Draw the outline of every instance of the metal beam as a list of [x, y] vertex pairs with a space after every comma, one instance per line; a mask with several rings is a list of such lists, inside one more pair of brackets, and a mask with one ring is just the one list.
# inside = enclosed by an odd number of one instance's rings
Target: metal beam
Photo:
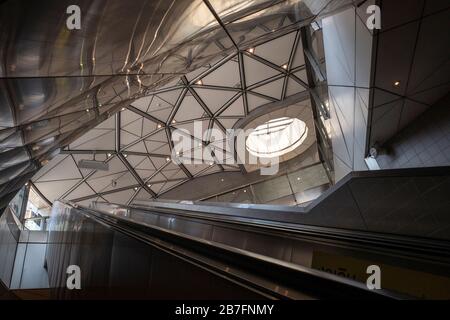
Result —
[[162, 121], [141, 110], [131, 105], [130, 105], [126, 108], [129, 110], [145, 118], [163, 126], [165, 126], [165, 123]]
[[154, 197], [156, 197], [156, 193], [153, 192], [144, 182], [131, 165], [121, 153], [119, 153], [118, 156], [119, 158], [123, 163], [126, 167], [127, 169], [133, 176], [142, 188], [149, 193]]

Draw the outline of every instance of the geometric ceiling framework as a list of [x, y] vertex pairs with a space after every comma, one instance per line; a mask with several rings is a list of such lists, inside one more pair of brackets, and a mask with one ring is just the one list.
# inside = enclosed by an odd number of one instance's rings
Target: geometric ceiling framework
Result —
[[[135, 101], [70, 144], [35, 175], [32, 180], [37, 189], [50, 201], [65, 199], [81, 203], [86, 203], [96, 200], [122, 204], [128, 204], [135, 200], [146, 200], [154, 198], [193, 178], [223, 171], [240, 171], [239, 166], [227, 160], [235, 158], [223, 147], [229, 141], [212, 141], [208, 136], [194, 134], [194, 121], [201, 121], [203, 130], [216, 129], [225, 132], [233, 127], [237, 122], [262, 106], [281, 101], [308, 90], [305, 61], [299, 30], [295, 30], [275, 39], [251, 48], [227, 55], [214, 64], [205, 66], [183, 76]], [[172, 161], [172, 132], [177, 129], [186, 129], [191, 135], [193, 149], [179, 156], [192, 159], [195, 149], [207, 149], [211, 157], [199, 164], [179, 163]], [[108, 162], [109, 171], [97, 171], [78, 168], [78, 162], [83, 159]]]
[[[221, 56], [249, 48], [310, 24], [313, 20], [362, 1], [346, 0], [235, 0], [231, 1], [213, 0], [193, 0], [159, 1], [137, 0], [126, 2], [122, 0], [94, 1], [73, 0], [70, 4], [79, 6], [83, 14], [80, 30], [68, 30], [66, 24], [68, 3], [64, 1], [42, 0], [38, 2], [1, 1], [2, 29], [0, 98], [0, 212], [28, 180], [66, 146], [137, 99], [145, 96], [148, 90], [158, 90], [172, 80], [208, 64], [215, 64]], [[245, 108], [259, 103], [262, 97], [257, 95], [259, 88], [253, 87], [255, 94], [245, 98]], [[105, 128], [94, 132], [106, 134], [101, 139], [111, 138]]]

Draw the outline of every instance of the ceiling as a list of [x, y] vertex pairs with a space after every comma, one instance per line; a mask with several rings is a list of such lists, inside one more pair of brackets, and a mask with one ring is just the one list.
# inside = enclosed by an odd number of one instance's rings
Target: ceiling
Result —
[[[353, 4], [353, 0], [235, 0], [226, 2], [219, 0], [135, 1], [111, 0], [105, 1], [63, 0], [21, 1], [1, 1], [0, 8], [0, 18], [2, 22], [0, 56], [0, 170], [0, 209], [4, 207], [15, 194], [36, 171], [57, 155], [61, 147], [66, 146], [97, 125], [148, 92], [167, 85], [170, 81], [208, 64], [214, 64], [225, 55], [230, 54], [269, 40], [308, 24], [315, 18]], [[66, 27], [66, 8], [70, 5], [78, 5], [83, 13], [81, 30], [69, 31]], [[249, 107], [258, 103], [258, 95], [249, 97]]]
[[[124, 107], [117, 115], [109, 118], [70, 144], [34, 176], [32, 180], [36, 188], [50, 201], [60, 198], [82, 203], [97, 200], [126, 204], [136, 200], [145, 200], [157, 197], [177, 186], [198, 177], [224, 171], [240, 171], [238, 164], [229, 164], [226, 160], [233, 159], [234, 155], [224, 148], [230, 141], [210, 141], [207, 137], [193, 132], [194, 121], [202, 122], [203, 130], [214, 128], [223, 132], [234, 127], [241, 119], [248, 118], [269, 106], [267, 112], [274, 110], [270, 106], [297, 97], [304, 99], [308, 89], [304, 56], [299, 31], [294, 31], [254, 47], [224, 56], [216, 63], [206, 65], [171, 82], [155, 91], [148, 90], [145, 96]], [[187, 129], [190, 133], [194, 148], [214, 150], [214, 155], [199, 164], [178, 164], [172, 161], [173, 142], [170, 135], [177, 129]], [[109, 171], [94, 171], [78, 168], [78, 161], [82, 159], [93, 159], [109, 163]], [[290, 112], [306, 114], [309, 125], [314, 132], [310, 103], [306, 100]], [[191, 159], [194, 150], [179, 155]]]
[[382, 29], [375, 34], [375, 56], [373, 69], [374, 83], [372, 102], [369, 147], [377, 143], [382, 144], [392, 138], [410, 123], [447, 94], [450, 90], [450, 43], [448, 39], [448, 30], [450, 30], [450, 2], [445, 0], [400, 0], [392, 1], [382, 0], [381, 4], [382, 20]]

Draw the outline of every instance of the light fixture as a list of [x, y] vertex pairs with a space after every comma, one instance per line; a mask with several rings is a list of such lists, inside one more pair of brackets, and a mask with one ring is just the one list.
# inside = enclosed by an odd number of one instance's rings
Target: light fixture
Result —
[[159, 129], [163, 126], [160, 124], [158, 124], [157, 127]]
[[121, 111], [125, 111], [125, 107], [124, 106], [121, 110]]
[[210, 162], [209, 164], [210, 166], [214, 165], [214, 162]]
[[150, 188], [152, 185], [151, 184], [147, 184], [148, 187]]
[[78, 168], [83, 169], [95, 170], [104, 171], [108, 171], [109, 169], [109, 164], [102, 161], [90, 160], [84, 159], [82, 159], [78, 161]]
[[85, 111], [89, 113], [91, 111], [89, 109], [85, 109], [87, 110]]
[[123, 154], [123, 155], [126, 159], [128, 155], [127, 154]]
[[249, 48], [248, 51], [249, 53], [253, 54], [255, 50], [254, 48]]
[[111, 157], [112, 154], [111, 153], [107, 153], [107, 157]]
[[282, 68], [286, 70], [288, 69], [288, 65], [287, 64], [283, 64], [285, 65], [282, 65]]
[[174, 118], [172, 121], [172, 124], [175, 124], [176, 122], [176, 120]]
[[400, 87], [400, 81], [396, 81], [395, 83], [394, 81], [394, 86], [398, 87], [399, 85]]
[[168, 163], [170, 161], [170, 157], [167, 157], [166, 160]]
[[224, 182], [224, 179], [222, 177], [221, 182]]
[[244, 189], [243, 192], [246, 193], [247, 193], [247, 190]]
[[137, 191], [138, 189], [138, 187], [134, 187], [134, 190]]
[[299, 177], [298, 176], [297, 181], [300, 181], [302, 179]]
[[28, 182], [24, 184], [26, 185], [24, 186], [28, 186]]
[[202, 80], [199, 80], [195, 83], [198, 85], [203, 85], [203, 84]]

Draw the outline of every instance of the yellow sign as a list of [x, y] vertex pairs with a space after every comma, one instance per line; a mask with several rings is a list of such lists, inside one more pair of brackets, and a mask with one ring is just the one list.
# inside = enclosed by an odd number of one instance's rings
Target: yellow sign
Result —
[[381, 268], [381, 287], [384, 289], [423, 299], [450, 299], [450, 278], [405, 268], [393, 266], [366, 260], [321, 252], [313, 252], [312, 268], [360, 282], [365, 283], [370, 275], [366, 273], [368, 267], [375, 264]]

